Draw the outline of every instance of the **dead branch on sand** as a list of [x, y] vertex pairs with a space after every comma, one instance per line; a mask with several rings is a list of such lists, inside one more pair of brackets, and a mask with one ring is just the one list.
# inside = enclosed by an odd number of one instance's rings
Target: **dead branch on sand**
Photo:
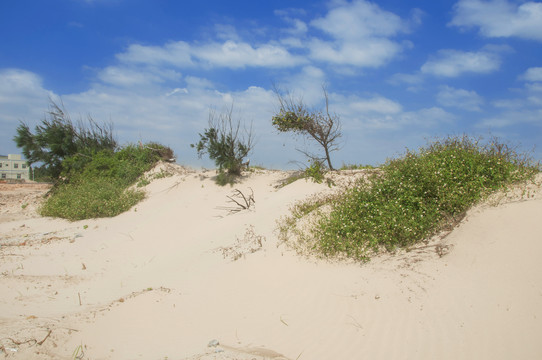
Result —
[[236, 213], [241, 211], [250, 209], [255, 203], [253, 188], [248, 188], [252, 191], [250, 195], [246, 196], [239, 189], [235, 189], [233, 194], [226, 197], [230, 200], [228, 202], [237, 205], [232, 207], [217, 207], [221, 210], [226, 210], [230, 213]]

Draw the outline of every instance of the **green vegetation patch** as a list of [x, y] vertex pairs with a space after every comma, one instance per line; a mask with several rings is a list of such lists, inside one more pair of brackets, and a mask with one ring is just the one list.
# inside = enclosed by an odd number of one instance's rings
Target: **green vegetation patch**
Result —
[[126, 190], [126, 186], [118, 181], [113, 181], [107, 178], [93, 178], [82, 181], [61, 185], [45, 203], [41, 209], [41, 215], [46, 216], [59, 217], [74, 221], [92, 218], [108, 217], [112, 217], [126, 211], [143, 199], [145, 195], [143, 191]]
[[79, 154], [64, 160], [64, 181], [57, 183], [50, 196], [41, 208], [41, 214], [45, 216], [59, 217], [71, 220], [79, 220], [91, 218], [112, 217], [128, 210], [145, 197], [144, 192], [130, 189], [146, 171], [150, 170], [155, 164], [165, 156], [170, 155], [166, 148], [157, 144], [147, 144], [143, 146], [129, 145], [116, 152], [105, 150], [96, 153], [92, 156]]
[[477, 139], [465, 136], [448, 138], [436, 141], [416, 152], [408, 151], [403, 158], [388, 161], [379, 172], [364, 180], [360, 180], [342, 196], [330, 200], [331, 211], [319, 218], [314, 229], [310, 230], [314, 241], [313, 249], [326, 256], [344, 256], [357, 259], [366, 260], [370, 254], [383, 249], [392, 250], [398, 247], [405, 247], [425, 239], [459, 221], [471, 206], [493, 192], [516, 182], [531, 179], [539, 172], [539, 167], [530, 165], [528, 159], [508, 146], [495, 140], [483, 144]]

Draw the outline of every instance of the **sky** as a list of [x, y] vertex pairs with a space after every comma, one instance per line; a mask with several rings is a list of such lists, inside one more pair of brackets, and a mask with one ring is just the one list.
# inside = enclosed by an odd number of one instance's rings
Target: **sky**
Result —
[[99, 123], [112, 123], [120, 144], [157, 141], [174, 149], [178, 163], [192, 166], [213, 167], [210, 159], [199, 159], [191, 145], [208, 126], [209, 113], [220, 114], [232, 107], [234, 119], [251, 128], [256, 141], [250, 157], [251, 164], [283, 169], [300, 168], [307, 162], [299, 150], [319, 151], [308, 140], [275, 130], [270, 122], [279, 107], [273, 88], [287, 91], [313, 109], [324, 108], [323, 86], [327, 90], [330, 111], [341, 119], [340, 149], [331, 155], [335, 168], [345, 164], [382, 165], [387, 159], [399, 157], [408, 149], [415, 150], [436, 138], [466, 134], [486, 138], [495, 136], [524, 152], [528, 151], [535, 160], [542, 160], [542, 2], [510, 0], [384, 0], [380, 1], [348, 0], [311, 1], [303, 0], [248, 1], [198, 0], [1, 0], [0, 11], [0, 154], [21, 153], [12, 140], [21, 121], [33, 128], [45, 118], [51, 101], [62, 103], [74, 121], [91, 117]]

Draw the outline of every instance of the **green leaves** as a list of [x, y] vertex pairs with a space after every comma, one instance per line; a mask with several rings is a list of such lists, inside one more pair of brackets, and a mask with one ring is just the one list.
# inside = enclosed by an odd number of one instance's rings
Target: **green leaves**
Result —
[[323, 92], [325, 103], [325, 110], [313, 110], [308, 108], [301, 98], [297, 99], [293, 97], [290, 93], [283, 94], [276, 87], [275, 91], [280, 107], [278, 113], [272, 117], [272, 123], [275, 128], [281, 132], [292, 132], [298, 135], [304, 136], [315, 141], [324, 150], [324, 156], [318, 156], [305, 151], [299, 150], [312, 160], [324, 160], [330, 170], [333, 170], [330, 153], [339, 149], [339, 139], [342, 135], [340, 117], [329, 112], [329, 100], [326, 88], [323, 85]]
[[[96, 153], [89, 159], [79, 154], [64, 160], [66, 181], [57, 184], [51, 197], [48, 198], [41, 209], [41, 215], [59, 217], [74, 220], [115, 216], [129, 209], [140, 201], [144, 196], [144, 192], [129, 189], [145, 172], [149, 170], [161, 159], [163, 155], [172, 153], [170, 149], [158, 144], [146, 144], [141, 146], [129, 145], [115, 152], [106, 149]], [[81, 158], [85, 159], [82, 163]]]
[[292, 111], [281, 111], [279, 114], [272, 117], [272, 123], [274, 127], [281, 132], [287, 132], [292, 131], [301, 133], [306, 132], [311, 120], [310, 116], [304, 115], [301, 116]]
[[367, 259], [371, 252], [383, 249], [392, 250], [398, 247], [408, 246], [423, 240], [446, 227], [453, 226], [471, 206], [492, 192], [515, 182], [528, 179], [538, 172], [540, 168], [527, 164], [524, 156], [501, 144], [494, 139], [489, 144], [481, 145], [479, 140], [465, 137], [450, 137], [433, 143], [417, 152], [409, 152], [402, 158], [388, 161], [381, 171], [366, 181], [361, 181], [338, 200], [332, 203], [332, 210], [328, 217], [322, 217], [314, 233], [317, 239], [317, 248], [326, 255], [335, 255], [339, 254], [358, 259]]
[[[17, 135], [13, 138], [17, 145], [22, 151], [29, 164], [40, 162], [44, 163], [45, 168], [52, 178], [57, 179], [61, 174], [62, 170], [66, 168], [66, 164], [62, 164], [65, 158], [79, 154], [89, 156], [96, 152], [107, 149], [113, 151], [118, 146], [112, 135], [112, 127], [103, 126], [99, 125], [89, 117], [87, 123], [80, 121], [77, 126], [73, 124], [67, 112], [52, 101], [49, 113], [49, 118], [42, 120], [41, 124], [35, 127], [35, 133], [32, 133], [28, 125], [21, 123], [17, 129]], [[74, 166], [80, 163], [73, 162]], [[80, 162], [85, 160], [80, 157]]]
[[[214, 161], [221, 173], [225, 170], [230, 175], [239, 176], [245, 159], [253, 148], [253, 138], [252, 129], [241, 128], [240, 121], [234, 121], [232, 116], [233, 106], [229, 110], [217, 116], [212, 111], [210, 114], [209, 127], [205, 129], [203, 134], [199, 134], [200, 138], [199, 142], [190, 146], [195, 148], [200, 158], [207, 153], [209, 158]], [[230, 182], [231, 177], [223, 177], [219, 180], [222, 184], [226, 178], [229, 179], [225, 182]]]

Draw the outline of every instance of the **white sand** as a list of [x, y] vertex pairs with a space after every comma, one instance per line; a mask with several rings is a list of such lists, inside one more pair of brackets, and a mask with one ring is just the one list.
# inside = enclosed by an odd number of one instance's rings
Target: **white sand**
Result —
[[[255, 173], [233, 188], [216, 186], [210, 178], [215, 172], [187, 172], [155, 181], [147, 187], [148, 197], [134, 209], [115, 218], [74, 222], [26, 216], [20, 220], [8, 219], [0, 222], [0, 345], [8, 359], [71, 359], [80, 345], [84, 352], [82, 359], [462, 359], [542, 359], [542, 235], [542, 198], [539, 191], [531, 200], [511, 202], [495, 207], [476, 207], [443, 242], [450, 252], [439, 258], [434, 243], [403, 254], [379, 256], [365, 265], [328, 262], [302, 258], [278, 243], [275, 224], [293, 202], [320, 191], [329, 191], [327, 186], [301, 180], [278, 190], [274, 187], [286, 173], [265, 171]], [[228, 198], [235, 187], [247, 195], [254, 190], [255, 208], [227, 215]], [[216, 347], [206, 346], [214, 338], [221, 343]]]

